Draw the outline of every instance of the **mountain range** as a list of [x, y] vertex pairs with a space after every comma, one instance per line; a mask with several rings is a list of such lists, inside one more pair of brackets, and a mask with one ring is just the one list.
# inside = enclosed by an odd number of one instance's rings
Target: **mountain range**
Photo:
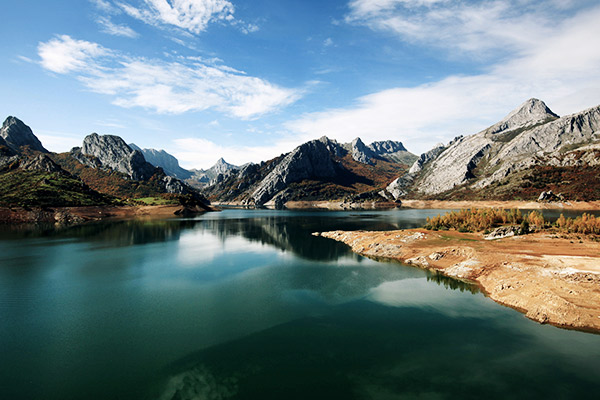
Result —
[[10, 116], [4, 121], [0, 133], [0, 205], [41, 206], [69, 206], [144, 203], [172, 203], [197, 206], [203, 209], [208, 209], [208, 200], [202, 196], [200, 192], [178, 179], [166, 174], [163, 170], [148, 163], [140, 151], [130, 148], [119, 136], [91, 134], [84, 138], [82, 146], [73, 148], [70, 152], [58, 154], [47, 151], [29, 127], [17, 118]]
[[349, 143], [340, 143], [325, 136], [305, 143], [286, 153], [267, 161], [236, 166], [221, 159], [208, 170], [187, 170], [181, 167], [177, 159], [163, 150], [141, 148], [134, 144], [128, 144], [120, 137], [93, 133], [85, 137], [81, 146], [60, 154], [48, 152], [29, 127], [17, 118], [8, 116], [0, 130], [0, 170], [1, 204], [46, 205], [80, 205], [155, 199], [162, 201], [193, 201], [206, 205], [210, 201], [222, 204], [282, 207], [290, 201], [339, 200], [346, 202], [376, 201], [399, 202], [403, 199], [460, 199], [533, 200], [543, 191], [561, 192], [566, 200], [594, 200], [600, 198], [600, 106], [562, 117], [555, 115], [542, 100], [529, 99], [497, 123], [475, 134], [457, 137], [447, 144], [437, 144], [429, 151], [418, 156], [410, 153], [400, 141], [379, 141], [366, 145], [359, 137]]

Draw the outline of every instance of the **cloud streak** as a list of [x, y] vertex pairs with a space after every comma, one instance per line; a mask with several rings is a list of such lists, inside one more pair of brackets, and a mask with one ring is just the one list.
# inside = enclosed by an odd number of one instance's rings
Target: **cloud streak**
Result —
[[458, 50], [462, 53], [481, 57], [482, 52], [521, 50], [541, 41], [551, 33], [554, 27], [553, 13], [556, 9], [551, 2], [536, 2], [528, 0], [486, 0], [478, 2], [467, 2], [452, 0], [352, 0], [349, 4], [349, 12], [344, 20], [350, 24], [366, 26], [374, 30], [392, 33], [402, 40], [413, 43], [426, 44], [441, 48]]
[[251, 119], [287, 106], [301, 97], [302, 90], [284, 88], [257, 77], [253, 77], [224, 65], [204, 62], [200, 60], [181, 58], [171, 61], [131, 57], [103, 47], [96, 43], [74, 39], [65, 34], [39, 44], [38, 51], [41, 65], [47, 70], [61, 74], [72, 74], [90, 90], [113, 97], [113, 104], [126, 108], [141, 107], [161, 113], [176, 114], [213, 109], [241, 119]]
[[116, 4], [126, 13], [132, 17], [151, 25], [158, 26], [164, 25], [177, 27], [195, 34], [205, 31], [210, 23], [220, 22], [233, 23], [235, 19], [234, 16], [235, 9], [232, 3], [226, 0], [145, 0], [140, 2], [135, 6], [127, 2], [117, 2]]
[[132, 38], [136, 38], [140, 35], [132, 29], [126, 25], [121, 25], [113, 23], [109, 18], [105, 17], [101, 17], [97, 19], [97, 23], [103, 28], [102, 31], [111, 35]]

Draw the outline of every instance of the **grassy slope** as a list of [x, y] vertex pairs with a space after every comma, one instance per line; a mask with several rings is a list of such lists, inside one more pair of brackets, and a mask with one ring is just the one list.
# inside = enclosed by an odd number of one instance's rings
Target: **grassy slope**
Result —
[[0, 174], [0, 205], [7, 206], [69, 206], [114, 204], [117, 200], [111, 196], [101, 194], [91, 189], [74, 177], [59, 173], [53, 173], [42, 171], [26, 171], [19, 169], [13, 169]]
[[147, 181], [137, 181], [128, 179], [124, 174], [114, 171], [106, 171], [89, 167], [80, 163], [68, 153], [54, 154], [53, 157], [54, 161], [60, 165], [65, 170], [78, 177], [90, 187], [98, 192], [107, 194], [124, 200], [135, 199], [140, 199], [141, 203], [146, 204], [177, 204], [181, 203], [179, 196], [163, 193], [163, 188], [157, 183], [161, 177], [156, 174]]

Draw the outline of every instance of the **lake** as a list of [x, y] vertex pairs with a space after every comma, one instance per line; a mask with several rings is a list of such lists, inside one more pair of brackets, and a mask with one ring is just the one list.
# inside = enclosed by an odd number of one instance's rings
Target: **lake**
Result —
[[417, 227], [440, 210], [397, 210], [381, 211], [323, 212], [311, 211], [235, 210], [204, 214], [192, 219], [104, 222], [60, 229], [0, 227], [0, 399], [21, 399], [385, 399], [532, 398], [572, 399], [596, 397], [600, 387], [600, 336], [536, 324], [518, 312], [494, 303], [472, 286], [399, 263], [374, 261], [354, 254], [346, 245], [310, 234], [318, 230], [383, 230]]

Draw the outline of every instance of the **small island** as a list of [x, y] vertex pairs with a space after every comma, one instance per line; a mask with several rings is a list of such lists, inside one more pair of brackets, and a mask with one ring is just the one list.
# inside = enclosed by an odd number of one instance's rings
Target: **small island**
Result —
[[476, 284], [494, 301], [513, 308], [523, 313], [532, 320], [561, 327], [600, 333], [600, 218], [588, 214], [572, 219], [561, 216], [553, 223], [546, 222], [540, 212], [533, 211], [525, 215], [518, 210], [476, 209], [448, 213], [428, 220], [424, 228], [381, 232], [357, 231], [333, 231], [313, 234], [342, 242], [350, 246], [354, 252], [371, 258], [395, 260], [437, 272], [447, 276]]

